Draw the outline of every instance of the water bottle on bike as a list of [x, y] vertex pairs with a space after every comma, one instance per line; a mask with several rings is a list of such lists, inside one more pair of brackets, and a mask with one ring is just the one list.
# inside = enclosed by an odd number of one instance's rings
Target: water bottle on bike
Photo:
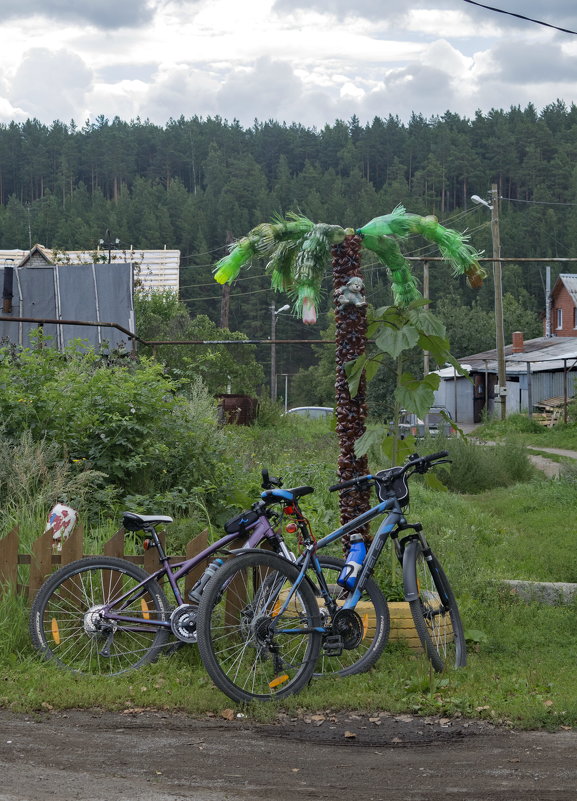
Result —
[[200, 578], [188, 593], [188, 597], [191, 602], [199, 604], [204, 588], [210, 579], [216, 572], [223, 563], [223, 559], [217, 558], [208, 565], [205, 571]]
[[338, 584], [346, 589], [353, 590], [355, 586], [366, 555], [366, 545], [361, 534], [351, 534], [350, 541], [350, 549], [348, 553], [345, 565], [337, 580]]

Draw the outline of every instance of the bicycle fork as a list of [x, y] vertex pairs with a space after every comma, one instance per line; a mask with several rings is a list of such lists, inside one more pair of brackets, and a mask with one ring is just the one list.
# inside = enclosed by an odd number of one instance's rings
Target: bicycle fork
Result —
[[[419, 523], [414, 525], [408, 525], [403, 528], [412, 528], [415, 533], [403, 538], [399, 543], [395, 543], [399, 557], [403, 566], [403, 579], [406, 602], [421, 600], [421, 590], [416, 572], [411, 569], [412, 565], [416, 565], [418, 557], [417, 549], [420, 548], [423, 558], [426, 562], [441, 604], [427, 613], [432, 616], [443, 615], [450, 609], [450, 603], [445, 583], [439, 572], [435, 558], [425, 536], [422, 532], [422, 525]], [[414, 556], [410, 555], [415, 550]], [[406, 553], [407, 557], [405, 562]]]

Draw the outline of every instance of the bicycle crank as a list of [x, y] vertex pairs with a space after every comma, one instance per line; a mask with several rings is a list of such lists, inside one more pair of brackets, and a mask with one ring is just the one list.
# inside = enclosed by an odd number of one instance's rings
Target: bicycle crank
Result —
[[364, 628], [363, 623], [359, 615], [353, 609], [339, 609], [334, 616], [331, 630], [333, 635], [338, 635], [342, 641], [342, 647], [346, 650], [351, 650], [357, 647], [362, 642], [364, 635]]
[[197, 606], [186, 604], [182, 604], [173, 611], [170, 618], [171, 629], [174, 635], [183, 643], [195, 643], [197, 640], [196, 628]]

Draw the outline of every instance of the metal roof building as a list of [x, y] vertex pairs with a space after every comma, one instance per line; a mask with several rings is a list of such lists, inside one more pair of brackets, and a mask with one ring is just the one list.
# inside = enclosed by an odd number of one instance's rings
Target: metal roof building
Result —
[[[542, 337], [524, 341], [521, 335], [514, 334], [515, 343], [505, 347], [506, 387], [506, 404], [507, 414], [525, 412], [546, 400], [559, 397], [569, 399], [575, 395], [575, 380], [577, 365], [577, 337]], [[470, 379], [459, 376], [451, 366], [435, 371], [441, 379], [440, 387], [435, 393], [435, 403], [446, 406], [457, 421], [464, 423], [479, 423], [484, 413], [495, 414], [497, 401], [498, 367], [496, 348], [483, 352], [467, 356], [459, 360], [462, 366], [469, 371]]]
[[65, 251], [53, 250], [41, 245], [36, 245], [30, 250], [0, 250], [0, 267], [9, 266], [15, 267], [42, 266], [42, 264], [85, 264], [112, 263], [132, 263], [134, 272], [134, 284], [146, 290], [172, 290], [178, 293], [179, 285], [180, 251], [164, 249], [155, 250], [135, 249], [102, 249], [78, 251]]
[[147, 290], [171, 290], [178, 293], [179, 280], [180, 250], [146, 250], [105, 248], [92, 251], [65, 251], [53, 250], [37, 244], [29, 250], [0, 250], [0, 291], [2, 295], [2, 312], [0, 316], [0, 338], [28, 347], [30, 333], [40, 324], [54, 346], [62, 350], [69, 341], [79, 338], [86, 340], [95, 347], [127, 348], [135, 344], [127, 334], [135, 330], [133, 299], [135, 286]]

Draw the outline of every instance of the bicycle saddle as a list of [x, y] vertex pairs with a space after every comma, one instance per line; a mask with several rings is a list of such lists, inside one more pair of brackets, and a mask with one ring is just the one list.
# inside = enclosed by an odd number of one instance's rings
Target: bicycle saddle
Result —
[[162, 515], [142, 515], [131, 512], [124, 512], [122, 520], [123, 528], [129, 531], [139, 531], [151, 526], [155, 526], [161, 523], [173, 523], [173, 517]]
[[282, 500], [288, 501], [292, 501], [299, 498], [314, 492], [314, 488], [309, 486], [303, 486], [301, 487], [286, 489], [279, 489], [267, 490], [261, 493], [261, 498], [266, 502], [270, 503]]

